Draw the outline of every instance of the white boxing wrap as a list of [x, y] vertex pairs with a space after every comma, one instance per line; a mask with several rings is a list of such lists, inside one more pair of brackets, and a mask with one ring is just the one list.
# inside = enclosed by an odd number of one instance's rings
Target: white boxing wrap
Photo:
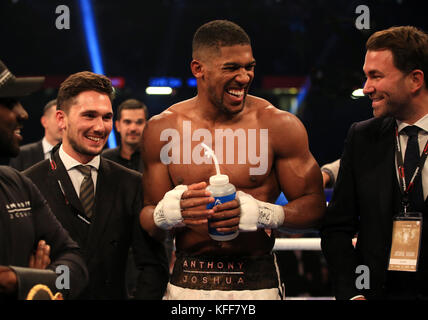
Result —
[[240, 207], [241, 213], [240, 218], [239, 229], [242, 231], [255, 231], [259, 228], [277, 228], [283, 225], [284, 219], [284, 211], [282, 206], [266, 202], [260, 201], [242, 191], [237, 191], [236, 196], [240, 203]]
[[166, 193], [161, 201], [159, 202], [154, 211], [153, 216], [155, 224], [160, 228], [164, 230], [169, 230], [176, 226], [180, 225], [183, 219], [181, 214], [181, 210], [180, 201], [183, 193], [187, 190], [187, 186], [183, 185], [178, 185], [172, 190]]

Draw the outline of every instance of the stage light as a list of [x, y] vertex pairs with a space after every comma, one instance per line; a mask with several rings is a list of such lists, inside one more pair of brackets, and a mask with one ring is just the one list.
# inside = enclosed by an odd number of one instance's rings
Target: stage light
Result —
[[151, 95], [168, 95], [172, 94], [173, 90], [171, 87], [158, 87], [154, 86], [156, 87], [147, 87], [146, 90], [146, 94]]
[[[86, 42], [90, 58], [92, 71], [95, 73], [104, 75], [103, 65], [100, 52], [98, 39], [95, 25], [95, 21], [92, 8], [92, 4], [91, 0], [79, 0], [81, 14], [82, 16]], [[109, 148], [114, 148], [117, 146], [116, 141], [114, 130], [112, 130], [109, 136], [107, 144]]]
[[364, 92], [363, 94], [363, 89], [361, 88], [354, 90], [351, 95], [352, 98], [357, 99], [365, 96]]

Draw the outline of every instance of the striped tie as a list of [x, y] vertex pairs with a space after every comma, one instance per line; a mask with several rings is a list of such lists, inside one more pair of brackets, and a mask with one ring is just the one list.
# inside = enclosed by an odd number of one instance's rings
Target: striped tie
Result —
[[80, 165], [76, 167], [84, 176], [84, 178], [81, 184], [79, 197], [87, 217], [91, 218], [92, 214], [92, 211], [94, 203], [94, 188], [93, 181], [91, 175], [91, 167], [89, 166]]

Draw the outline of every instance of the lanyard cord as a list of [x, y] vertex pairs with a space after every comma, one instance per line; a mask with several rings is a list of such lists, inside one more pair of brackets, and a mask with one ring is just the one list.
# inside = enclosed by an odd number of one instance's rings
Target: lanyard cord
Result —
[[402, 201], [404, 208], [405, 213], [409, 204], [408, 197], [409, 192], [412, 190], [414, 183], [416, 177], [421, 174], [421, 171], [424, 166], [428, 153], [428, 140], [426, 143], [420, 159], [419, 163], [414, 172], [409, 182], [408, 186], [406, 186], [403, 158], [401, 145], [399, 137], [398, 128], [396, 124], [395, 129], [395, 139], [396, 137], [395, 150], [396, 158], [398, 169], [400, 186], [400, 190], [402, 198]]

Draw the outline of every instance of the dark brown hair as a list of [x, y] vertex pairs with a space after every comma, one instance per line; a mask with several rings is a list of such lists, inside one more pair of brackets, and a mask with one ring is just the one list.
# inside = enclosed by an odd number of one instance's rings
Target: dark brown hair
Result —
[[376, 32], [367, 40], [366, 47], [367, 50], [376, 51], [388, 49], [392, 52], [395, 67], [404, 73], [409, 73], [416, 69], [422, 70], [426, 81], [428, 73], [428, 34], [418, 28], [411, 26], [399, 26]]
[[57, 109], [62, 111], [68, 112], [69, 108], [74, 102], [74, 98], [82, 92], [87, 91], [93, 90], [98, 92], [107, 94], [112, 102], [114, 98], [114, 89], [111, 83], [110, 79], [103, 75], [97, 74], [87, 71], [83, 71], [70, 75], [61, 85], [58, 93], [57, 100]]

